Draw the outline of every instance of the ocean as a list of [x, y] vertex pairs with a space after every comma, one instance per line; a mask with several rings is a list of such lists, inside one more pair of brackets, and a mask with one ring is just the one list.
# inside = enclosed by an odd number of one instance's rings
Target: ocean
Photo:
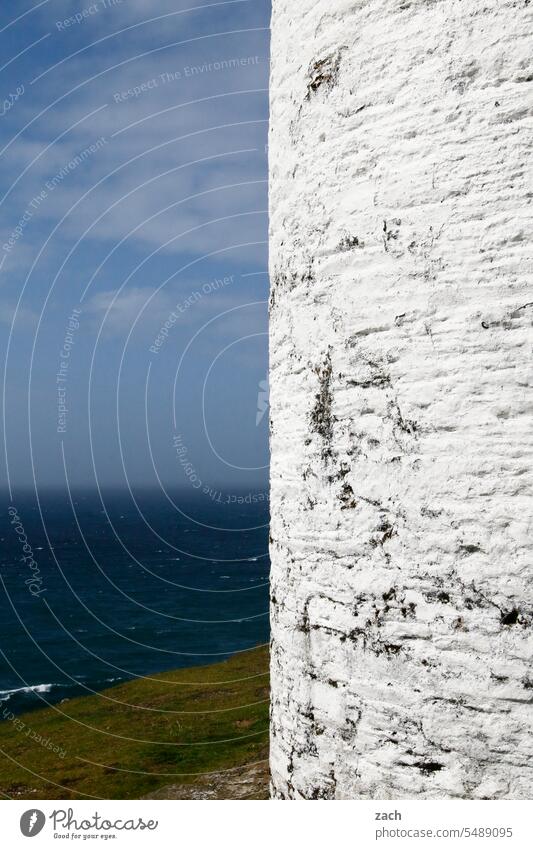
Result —
[[268, 641], [268, 541], [269, 503], [266, 493], [168, 493], [145, 491], [133, 494], [115, 491], [66, 493], [50, 491], [36, 495], [28, 493], [5, 496], [0, 525], [0, 718], [102, 690], [122, 681], [175, 668], [209, 664]]

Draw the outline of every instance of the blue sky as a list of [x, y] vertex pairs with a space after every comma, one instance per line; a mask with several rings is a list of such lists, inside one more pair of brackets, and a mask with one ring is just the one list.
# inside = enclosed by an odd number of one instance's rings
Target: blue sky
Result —
[[57, 485], [90, 486], [158, 485], [250, 490], [267, 485], [268, 417], [265, 413], [267, 358], [267, 161], [269, 2], [258, 0], [206, 4], [191, 0], [79, 0], [46, 0], [31, 5], [21, 2], [5, 4], [0, 15], [1, 60], [0, 153], [0, 344], [3, 365], [5, 436], [0, 465], [0, 484], [16, 487]]

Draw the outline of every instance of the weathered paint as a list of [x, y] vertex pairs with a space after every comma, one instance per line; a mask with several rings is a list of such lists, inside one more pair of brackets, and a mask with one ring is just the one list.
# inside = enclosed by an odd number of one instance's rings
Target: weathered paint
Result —
[[271, 183], [272, 647], [272, 776], [274, 796], [285, 798], [532, 798], [532, 784], [533, 434], [531, 411], [533, 298], [530, 273], [532, 87], [530, 5], [519, 0], [273, 0], [270, 166]]

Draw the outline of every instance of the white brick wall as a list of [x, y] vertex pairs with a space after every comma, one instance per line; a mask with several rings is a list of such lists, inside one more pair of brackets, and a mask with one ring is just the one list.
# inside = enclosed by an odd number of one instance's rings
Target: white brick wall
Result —
[[531, 412], [533, 292], [531, 286], [531, 161], [528, 156], [532, 125], [531, 4], [517, 0], [274, 0], [272, 57], [271, 202], [272, 611], [273, 649], [272, 765], [274, 794], [283, 798], [532, 798], [533, 631], [532, 538], [533, 432]]

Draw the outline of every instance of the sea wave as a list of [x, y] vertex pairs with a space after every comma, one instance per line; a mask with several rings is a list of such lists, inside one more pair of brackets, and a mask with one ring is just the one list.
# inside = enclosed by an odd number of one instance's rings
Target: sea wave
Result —
[[14, 695], [18, 694], [41, 693], [49, 693], [55, 685], [50, 683], [51, 684], [41, 684], [7, 690], [0, 690], [0, 702], [6, 702]]

